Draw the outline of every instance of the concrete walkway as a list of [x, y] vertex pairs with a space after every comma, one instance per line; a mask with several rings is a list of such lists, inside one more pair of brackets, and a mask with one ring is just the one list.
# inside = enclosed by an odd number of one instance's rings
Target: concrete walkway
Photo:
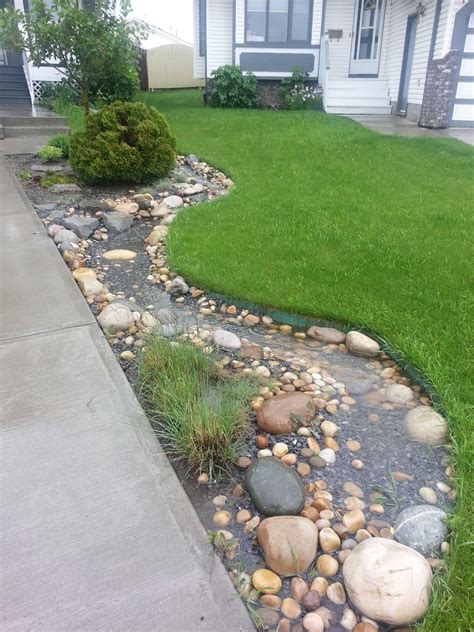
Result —
[[474, 128], [461, 128], [431, 129], [420, 127], [414, 122], [403, 117], [391, 115], [350, 115], [348, 117], [368, 128], [383, 134], [394, 135], [406, 137], [453, 138], [474, 146]]
[[92, 632], [99, 631], [205, 632], [254, 630], [243, 604], [236, 596], [221, 561], [211, 554], [205, 533], [168, 460], [163, 453], [130, 386], [63, 261], [0, 154], [1, 303], [0, 308], [0, 404], [2, 413], [0, 541], [1, 549], [0, 601], [2, 631]]

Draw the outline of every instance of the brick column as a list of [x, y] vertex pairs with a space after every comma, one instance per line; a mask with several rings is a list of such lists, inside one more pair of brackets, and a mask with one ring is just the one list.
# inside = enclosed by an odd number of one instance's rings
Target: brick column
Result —
[[457, 79], [460, 62], [460, 57], [458, 51], [452, 50], [445, 57], [431, 61], [428, 66], [419, 123], [420, 126], [431, 128], [443, 128], [448, 127], [452, 103], [454, 98], [457, 85]]

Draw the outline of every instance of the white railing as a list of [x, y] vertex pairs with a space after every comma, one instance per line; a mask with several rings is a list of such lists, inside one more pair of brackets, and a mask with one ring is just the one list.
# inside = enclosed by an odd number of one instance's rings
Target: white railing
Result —
[[326, 90], [328, 79], [330, 67], [329, 35], [325, 33], [321, 41], [320, 52], [319, 75], [319, 83], [323, 89], [323, 102], [325, 106], [326, 94]]
[[22, 60], [23, 68], [30, 95], [31, 102], [33, 105], [35, 100], [34, 95], [33, 84], [31, 78], [29, 68], [29, 63], [27, 55], [23, 49], [22, 54]]

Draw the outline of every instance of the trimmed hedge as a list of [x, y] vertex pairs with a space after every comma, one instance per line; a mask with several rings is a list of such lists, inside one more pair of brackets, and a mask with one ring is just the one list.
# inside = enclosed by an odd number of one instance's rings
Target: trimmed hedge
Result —
[[149, 182], [167, 176], [175, 166], [176, 142], [163, 115], [156, 108], [140, 103], [115, 102], [87, 116], [85, 131], [72, 133], [70, 147], [70, 164], [74, 171], [84, 182], [92, 184], [103, 183], [125, 183], [136, 184]]

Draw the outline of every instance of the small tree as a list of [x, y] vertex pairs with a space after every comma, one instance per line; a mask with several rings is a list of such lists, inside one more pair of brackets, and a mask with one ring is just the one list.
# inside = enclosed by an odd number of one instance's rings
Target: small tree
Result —
[[0, 11], [0, 41], [4, 49], [16, 51], [25, 50], [35, 66], [52, 59], [66, 79], [80, 94], [83, 109], [88, 115], [90, 104], [90, 99], [105, 89], [122, 84], [124, 80], [129, 80], [138, 88], [138, 49], [132, 41], [140, 36], [139, 29], [127, 26], [126, 17], [130, 10], [129, 0], [83, 0], [81, 9], [80, 0], [54, 0], [46, 5], [45, 0], [31, 0], [31, 8], [27, 13], [9, 7]]

